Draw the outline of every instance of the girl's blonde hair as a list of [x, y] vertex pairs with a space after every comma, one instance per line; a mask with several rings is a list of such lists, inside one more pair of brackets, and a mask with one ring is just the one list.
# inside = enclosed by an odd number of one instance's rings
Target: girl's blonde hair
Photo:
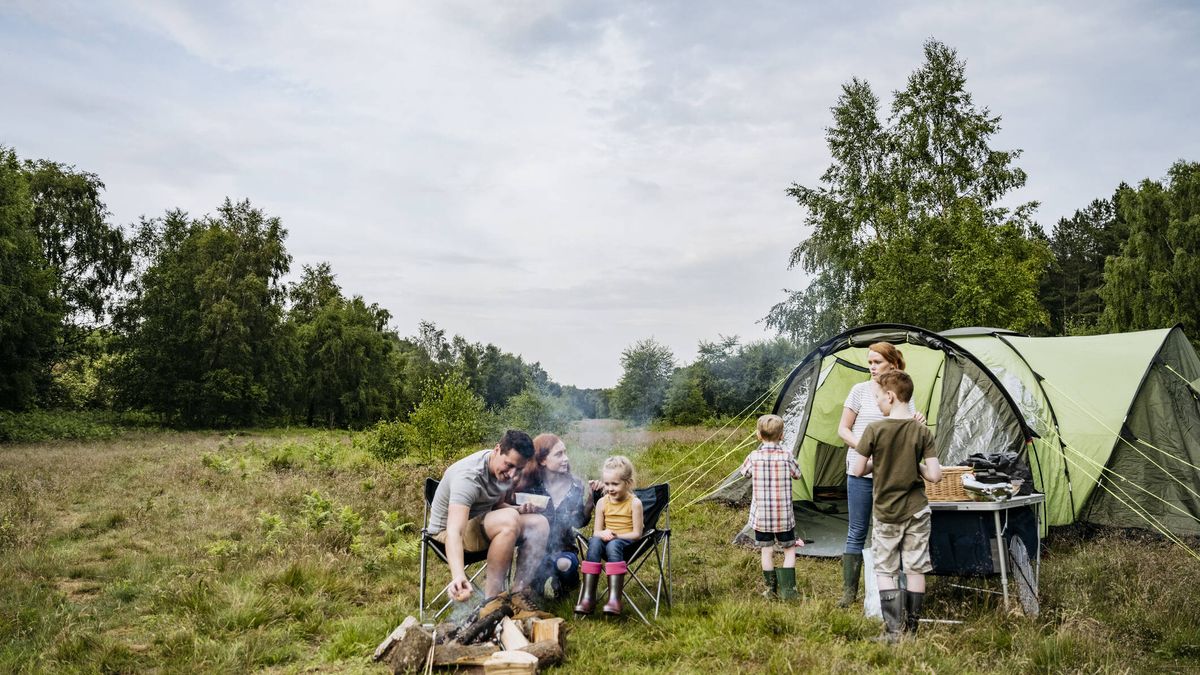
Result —
[[628, 457], [621, 455], [607, 457], [603, 465], [603, 470], [610, 470], [615, 472], [620, 480], [631, 490], [636, 486], [636, 476], [634, 467], [631, 461]]

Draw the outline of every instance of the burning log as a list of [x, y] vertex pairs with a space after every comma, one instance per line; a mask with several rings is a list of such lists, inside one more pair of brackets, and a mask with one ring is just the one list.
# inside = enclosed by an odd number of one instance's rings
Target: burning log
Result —
[[438, 667], [454, 668], [464, 672], [533, 673], [538, 669], [562, 663], [565, 653], [565, 622], [539, 610], [529, 597], [519, 594], [503, 593], [482, 603], [462, 625], [444, 623], [437, 626], [432, 635], [413, 617], [408, 617], [380, 644], [375, 653], [375, 661], [385, 661], [395, 673], [419, 672], [427, 668]]

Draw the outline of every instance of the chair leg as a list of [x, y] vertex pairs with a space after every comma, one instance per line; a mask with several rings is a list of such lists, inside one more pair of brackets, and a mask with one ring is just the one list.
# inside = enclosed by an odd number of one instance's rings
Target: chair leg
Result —
[[423, 540], [421, 545], [420, 554], [419, 589], [419, 618], [423, 623], [425, 619], [426, 606], [427, 560], [427, 543]]

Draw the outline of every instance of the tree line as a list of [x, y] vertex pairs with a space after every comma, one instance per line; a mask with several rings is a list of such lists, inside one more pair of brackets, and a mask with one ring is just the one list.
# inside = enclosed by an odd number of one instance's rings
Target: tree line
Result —
[[176, 209], [125, 228], [111, 224], [99, 176], [48, 160], [22, 161], [12, 149], [0, 147], [0, 411], [51, 408], [145, 411], [172, 425], [203, 428], [285, 423], [362, 429], [382, 420], [406, 424], [427, 403], [425, 414], [464, 406], [502, 421], [506, 415], [553, 428], [574, 417], [608, 414], [603, 393], [557, 384], [540, 365], [497, 347], [447, 335], [432, 322], [421, 322], [413, 336], [399, 336], [386, 309], [341, 289], [329, 264], [302, 267], [298, 281], [286, 283], [292, 260], [286, 248], [287, 232], [280, 220], [245, 202], [224, 201], [213, 214], [196, 218]]
[[[782, 340], [739, 346], [735, 340], [700, 344], [696, 362], [677, 368], [669, 350], [650, 339], [631, 346], [622, 355], [623, 375], [613, 394], [613, 410], [631, 419], [688, 423], [712, 414], [735, 414], [753, 392], [738, 387], [753, 382], [760, 392], [795, 363], [816, 344], [853, 326], [877, 322], [908, 323], [936, 331], [965, 326], [1002, 327], [1041, 336], [1090, 334], [1160, 328], [1180, 323], [1194, 343], [1200, 336], [1200, 163], [1179, 160], [1168, 169], [1165, 180], [1145, 179], [1134, 186], [1121, 182], [1109, 198], [1098, 198], [1046, 232], [1033, 218], [1038, 202], [1013, 203], [1010, 193], [1026, 184], [1027, 175], [1017, 164], [1022, 152], [991, 147], [1002, 117], [976, 104], [967, 88], [966, 65], [954, 49], [932, 38], [923, 45], [924, 60], [885, 108], [869, 83], [856, 77], [843, 85], [825, 135], [832, 161], [815, 186], [794, 184], [786, 191], [803, 208], [810, 235], [793, 248], [789, 265], [810, 275], [807, 287], [787, 293], [763, 320]], [[765, 400], [757, 408], [767, 410], [774, 401]]]

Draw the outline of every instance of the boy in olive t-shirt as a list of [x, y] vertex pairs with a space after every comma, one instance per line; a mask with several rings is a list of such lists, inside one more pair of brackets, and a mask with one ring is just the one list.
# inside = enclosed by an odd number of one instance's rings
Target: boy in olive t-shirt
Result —
[[[929, 554], [930, 512], [922, 478], [937, 483], [942, 477], [932, 435], [924, 424], [914, 419], [908, 405], [913, 393], [913, 382], [905, 372], [892, 370], [880, 376], [875, 400], [886, 418], [869, 424], [861, 438], [852, 470], [856, 476], [874, 471], [872, 547], [887, 641], [895, 641], [905, 632], [916, 634], [925, 590], [925, 574], [932, 569]], [[902, 564], [906, 575], [906, 592], [897, 588], [897, 580]]]

